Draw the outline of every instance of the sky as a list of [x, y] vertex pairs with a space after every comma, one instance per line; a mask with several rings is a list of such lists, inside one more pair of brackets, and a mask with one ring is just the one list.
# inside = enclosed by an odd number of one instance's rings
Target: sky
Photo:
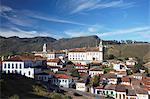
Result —
[[26, 37], [47, 36], [52, 37], [57, 39], [64, 38], [68, 38], [81, 36], [85, 36], [96, 35], [105, 40], [129, 40], [146, 41], [150, 42], [150, 0], [0, 0], [0, 36], [10, 37], [11, 36], [18, 36], [22, 38]]

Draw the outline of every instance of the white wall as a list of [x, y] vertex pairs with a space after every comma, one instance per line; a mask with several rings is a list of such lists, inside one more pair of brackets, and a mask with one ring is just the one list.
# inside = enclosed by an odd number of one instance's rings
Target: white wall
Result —
[[86, 90], [86, 88], [85, 83], [81, 83], [77, 82], [76, 85], [76, 90], [82, 91], [85, 92]]
[[149, 99], [148, 96], [149, 98], [148, 94], [137, 94], [138, 99]]
[[68, 60], [86, 60], [86, 53], [84, 52], [69, 52], [68, 55]]
[[68, 86], [72, 83], [74, 83], [72, 79], [62, 79], [58, 78], [60, 79], [53, 79], [53, 84], [57, 84], [56, 85], [68, 88], [71, 86]]
[[34, 78], [35, 69], [33, 68], [29, 68], [31, 67], [26, 68], [24, 67], [26, 63], [26, 65], [31, 65], [31, 63], [29, 62], [25, 63], [21, 61], [15, 61], [11, 62], [13, 61], [6, 62], [8, 61], [4, 61], [2, 64], [2, 71], [6, 73], [16, 73], [27, 76], [27, 77]]
[[94, 75], [103, 74], [105, 72], [101, 71], [89, 71], [89, 76], [90, 74], [92, 78]]
[[47, 59], [55, 59], [55, 54], [53, 53], [49, 54], [47, 54]]
[[82, 60], [87, 61], [93, 61], [93, 59], [94, 57], [96, 61], [98, 61], [102, 62], [103, 60], [103, 52], [69, 52], [68, 55], [68, 60], [72, 61], [70, 60], [74, 61], [72, 60], [79, 60], [84, 61]]

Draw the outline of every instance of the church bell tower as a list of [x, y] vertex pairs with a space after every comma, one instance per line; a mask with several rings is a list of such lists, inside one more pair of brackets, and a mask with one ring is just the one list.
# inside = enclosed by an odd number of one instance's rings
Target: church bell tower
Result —
[[99, 51], [102, 52], [103, 52], [103, 42], [104, 41], [100, 40], [99, 47]]
[[46, 45], [45, 43], [43, 46], [43, 52], [45, 52], [46, 54], [47, 50]]

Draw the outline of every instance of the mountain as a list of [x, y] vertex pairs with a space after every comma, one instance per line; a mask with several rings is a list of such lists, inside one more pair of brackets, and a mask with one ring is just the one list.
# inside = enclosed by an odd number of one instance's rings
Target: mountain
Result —
[[42, 50], [42, 46], [44, 43], [48, 43], [50, 44], [56, 41], [56, 39], [49, 37], [42, 37], [26, 38], [21, 38], [14, 36], [12, 37], [7, 37], [9, 38], [1, 37], [0, 38], [0, 55], [7, 55], [8, 53], [13, 54], [11, 53], [24, 52], [29, 52], [37, 50]]
[[65, 38], [57, 40], [55, 38], [49, 37], [42, 37], [26, 38], [20, 38], [15, 36], [6, 38], [1, 36], [0, 39], [0, 55], [5, 55], [9, 54], [7, 53], [12, 54], [20, 52], [26, 52], [37, 51], [41, 51], [42, 49], [43, 44], [46, 43], [47, 45], [48, 50], [54, 49], [56, 50], [69, 48], [82, 47], [87, 47], [96, 46], [97, 43], [98, 45], [99, 39], [97, 36], [76, 37], [74, 38]]
[[100, 38], [98, 36], [94, 35], [92, 36], [85, 36], [81, 37], [67, 38], [60, 39], [53, 43], [53, 48], [58, 50], [59, 49], [64, 49], [73, 48], [88, 47], [93, 47], [97, 45], [98, 45]]

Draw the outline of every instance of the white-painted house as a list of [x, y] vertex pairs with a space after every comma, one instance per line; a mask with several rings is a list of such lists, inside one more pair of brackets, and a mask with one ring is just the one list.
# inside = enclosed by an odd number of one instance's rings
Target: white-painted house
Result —
[[89, 63], [93, 61], [95, 61], [102, 62], [103, 60], [103, 49], [102, 40], [99, 45], [99, 47], [87, 48], [80, 48], [70, 49], [68, 53], [68, 60], [69, 60], [75, 63], [80, 63], [84, 61], [85, 62]]
[[63, 68], [64, 63], [60, 60], [62, 59], [56, 58], [55, 59], [51, 59], [47, 60], [47, 65], [50, 66], [54, 66], [58, 67]]
[[96, 75], [98, 75], [98, 76], [105, 73], [104, 72], [102, 69], [98, 68], [91, 68], [89, 71], [89, 75], [92, 77]]
[[77, 90], [85, 92], [87, 91], [86, 83], [83, 81], [77, 81], [76, 84], [76, 90]]
[[69, 88], [75, 83], [71, 76], [70, 76], [63, 74], [56, 74], [54, 79], [52, 79], [51, 83], [58, 86], [63, 87]]
[[41, 69], [36, 67], [34, 64], [35, 63], [36, 63], [38, 67], [40, 65], [41, 67], [41, 64], [38, 64], [35, 62], [36, 60], [33, 61], [33, 60], [21, 57], [22, 56], [14, 56], [9, 59], [3, 61], [2, 64], [2, 72], [9, 73], [16, 73], [27, 76], [27, 77], [34, 78], [35, 74], [41, 72]]
[[137, 64], [137, 61], [132, 58], [128, 58], [130, 59], [126, 61], [126, 65], [131, 66], [133, 66]]

